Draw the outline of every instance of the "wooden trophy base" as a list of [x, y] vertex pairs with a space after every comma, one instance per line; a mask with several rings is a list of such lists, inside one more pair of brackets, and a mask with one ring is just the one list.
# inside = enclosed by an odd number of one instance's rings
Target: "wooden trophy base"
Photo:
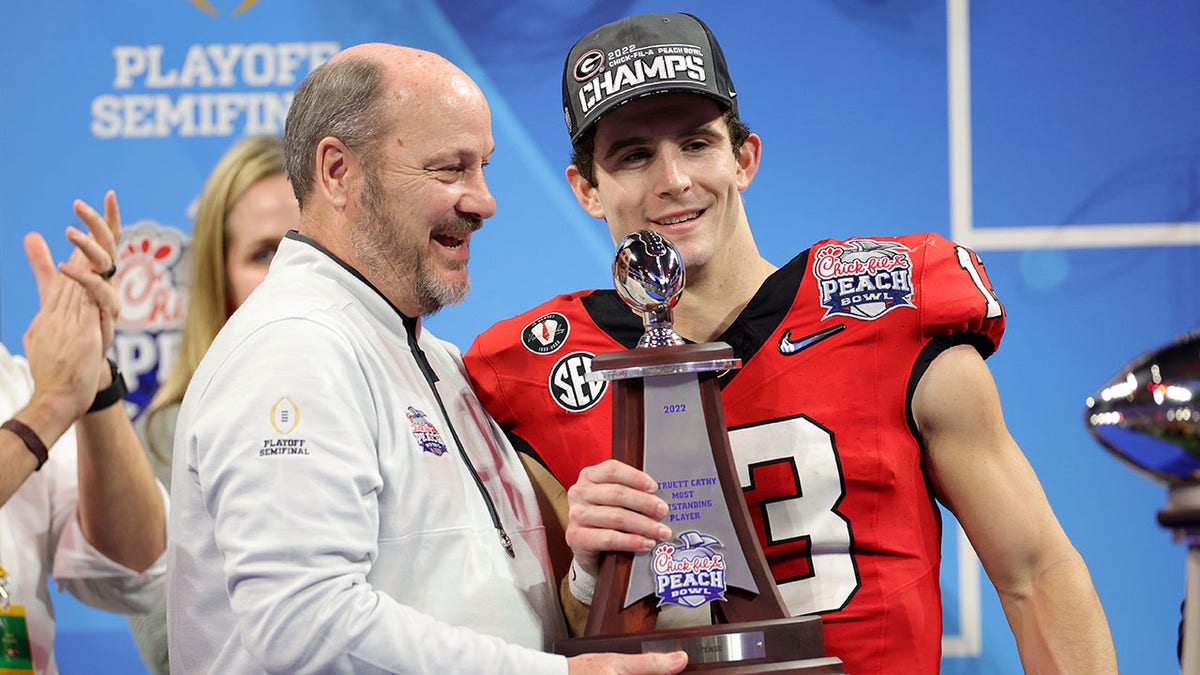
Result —
[[554, 646], [555, 653], [571, 656], [587, 653], [610, 652], [638, 654], [677, 651], [687, 651], [690, 661], [684, 673], [705, 673], [711, 675], [740, 675], [793, 673], [807, 675], [842, 675], [844, 671], [840, 659], [824, 656], [824, 638], [821, 620], [817, 617], [795, 617], [733, 624], [718, 624], [626, 635], [613, 635], [575, 638], [557, 641]]
[[[646, 470], [658, 480], [675, 480], [702, 489], [715, 482], [717, 488], [690, 498], [710, 503], [691, 512], [704, 517], [688, 521], [722, 548], [726, 580], [738, 575], [738, 582], [725, 585], [713, 609], [721, 623], [663, 630], [656, 629], [661, 596], [656, 597], [655, 575], [648, 555], [613, 552], [603, 555], [584, 637], [557, 641], [553, 651], [567, 656], [609, 652], [633, 654], [685, 651], [690, 656], [686, 672], [726, 675], [790, 673], [809, 675], [839, 675], [844, 673], [841, 659], [825, 656], [823, 622], [818, 616], [790, 617], [760, 546], [740, 486], [728, 436], [717, 376], [721, 370], [741, 367], [730, 346], [721, 342], [669, 346], [596, 354], [590, 376], [613, 381], [613, 458]], [[670, 503], [673, 498], [660, 483], [661, 496]], [[674, 463], [657, 461], [674, 456]]]

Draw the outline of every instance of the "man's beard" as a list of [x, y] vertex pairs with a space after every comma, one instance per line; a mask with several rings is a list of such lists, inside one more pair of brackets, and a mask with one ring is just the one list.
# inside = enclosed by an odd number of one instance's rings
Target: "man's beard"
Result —
[[[366, 219], [356, 225], [351, 244], [357, 257], [378, 273], [394, 275], [409, 286], [415, 298], [418, 316], [431, 316], [443, 307], [461, 302], [469, 292], [470, 280], [454, 281], [440, 277], [428, 264], [425, 253], [429, 241], [405, 241], [404, 236], [406, 229], [399, 215], [387, 208], [377, 171], [368, 169], [360, 202]], [[434, 227], [433, 234], [443, 230], [461, 232], [478, 230], [482, 224], [478, 219], [461, 218], [441, 223]], [[453, 268], [466, 267], [466, 262]]]

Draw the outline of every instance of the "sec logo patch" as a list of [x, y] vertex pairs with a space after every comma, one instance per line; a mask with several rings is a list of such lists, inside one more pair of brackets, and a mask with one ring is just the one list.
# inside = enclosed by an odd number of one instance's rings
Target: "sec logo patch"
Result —
[[608, 385], [607, 380], [587, 381], [586, 376], [591, 370], [591, 365], [594, 355], [587, 352], [575, 352], [564, 356], [557, 362], [551, 372], [548, 383], [549, 393], [557, 405], [570, 412], [582, 412], [592, 407], [601, 400]]
[[521, 336], [522, 342], [529, 351], [538, 354], [547, 354], [552, 353], [561, 347], [565, 342], [569, 334], [569, 323], [565, 316], [559, 313], [550, 313], [539, 318], [527, 325], [523, 330]]

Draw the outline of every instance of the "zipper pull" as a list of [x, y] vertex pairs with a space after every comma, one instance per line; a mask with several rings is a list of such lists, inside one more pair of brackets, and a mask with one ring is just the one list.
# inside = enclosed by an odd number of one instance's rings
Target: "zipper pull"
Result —
[[515, 559], [515, 553], [511, 539], [504, 529], [501, 527], [497, 527], [496, 531], [500, 539], [503, 546], [510, 558]]

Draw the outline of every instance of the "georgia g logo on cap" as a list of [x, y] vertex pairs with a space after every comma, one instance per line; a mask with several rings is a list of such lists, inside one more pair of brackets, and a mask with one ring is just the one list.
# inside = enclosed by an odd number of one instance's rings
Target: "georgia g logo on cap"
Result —
[[602, 51], [594, 49], [582, 54], [574, 65], [572, 75], [577, 82], [584, 82], [597, 74], [600, 70], [604, 62], [604, 55]]

